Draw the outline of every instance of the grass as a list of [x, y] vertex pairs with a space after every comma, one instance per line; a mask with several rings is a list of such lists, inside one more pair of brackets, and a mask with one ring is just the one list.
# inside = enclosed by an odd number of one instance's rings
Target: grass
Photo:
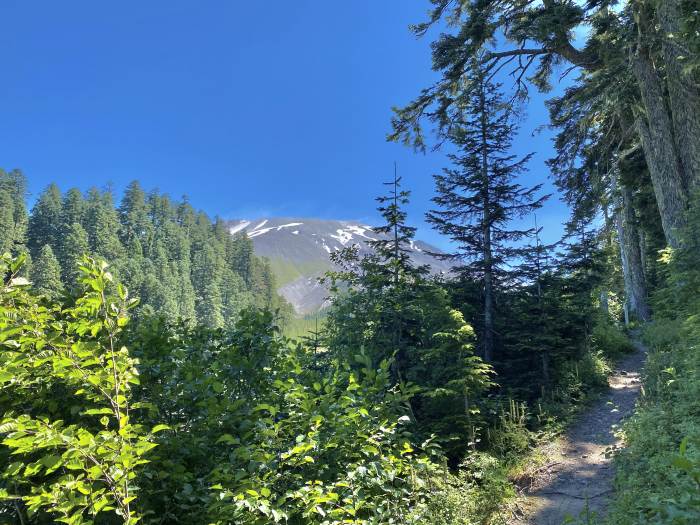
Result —
[[310, 277], [314, 278], [331, 269], [331, 265], [329, 261], [325, 260], [302, 262], [295, 263], [288, 260], [277, 258], [269, 259], [271, 269], [274, 275], [277, 285], [281, 287], [292, 282], [301, 277]]
[[283, 333], [285, 336], [293, 339], [298, 339], [309, 336], [316, 331], [322, 332], [325, 321], [325, 314], [321, 312], [317, 314], [293, 318], [285, 322]]

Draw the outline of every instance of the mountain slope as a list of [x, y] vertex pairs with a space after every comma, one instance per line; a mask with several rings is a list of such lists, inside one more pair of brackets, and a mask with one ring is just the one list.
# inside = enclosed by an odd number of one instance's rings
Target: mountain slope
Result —
[[[232, 221], [229, 225], [230, 234], [246, 233], [253, 242], [256, 255], [267, 257], [277, 278], [279, 291], [294, 307], [297, 314], [302, 315], [312, 314], [325, 307], [328, 294], [327, 289], [318, 283], [318, 278], [327, 271], [333, 269], [330, 254], [348, 246], [357, 245], [361, 256], [372, 252], [367, 242], [382, 237], [373, 231], [371, 226], [354, 221], [286, 218], [262, 218], [255, 220]], [[429, 265], [434, 273], [448, 273], [451, 265], [429, 253], [441, 253], [438, 249], [420, 241], [415, 241], [411, 247], [411, 257], [416, 265]]]

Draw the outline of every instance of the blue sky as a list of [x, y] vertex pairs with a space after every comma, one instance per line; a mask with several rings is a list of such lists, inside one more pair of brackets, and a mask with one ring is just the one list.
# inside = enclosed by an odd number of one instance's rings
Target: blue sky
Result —
[[[30, 179], [30, 201], [52, 180], [62, 188], [113, 185], [118, 192], [136, 178], [148, 189], [157, 188], [177, 198], [186, 193], [195, 207], [228, 218], [280, 215], [374, 220], [375, 197], [397, 162], [407, 188], [412, 190], [411, 220], [420, 227], [420, 237], [447, 247], [421, 220], [432, 198], [432, 175], [445, 165], [444, 153], [417, 154], [404, 146], [386, 143], [392, 106], [406, 103], [435, 78], [430, 69], [429, 43], [434, 34], [418, 41], [408, 30], [408, 25], [424, 20], [428, 0], [355, 0], [348, 2], [305, 0], [266, 2], [161, 0], [109, 2], [75, 0], [71, 2], [4, 0], [1, 7], [0, 62], [4, 78], [0, 84], [0, 168], [21, 168]], [[526, 184], [546, 182], [545, 160], [551, 153], [550, 133], [534, 131], [547, 120], [541, 95], [534, 95], [515, 148], [518, 153], [536, 152]], [[549, 239], [557, 238], [567, 209], [554, 197], [538, 215]]]

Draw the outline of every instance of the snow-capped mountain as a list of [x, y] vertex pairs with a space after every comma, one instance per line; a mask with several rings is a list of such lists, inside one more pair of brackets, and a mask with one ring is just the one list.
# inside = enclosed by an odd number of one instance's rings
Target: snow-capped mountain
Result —
[[[282, 218], [263, 218], [255, 220], [243, 220], [229, 222], [230, 234], [245, 233], [252, 240], [256, 254], [269, 259], [279, 286], [279, 293], [291, 303], [299, 315], [305, 315], [317, 312], [326, 305], [328, 291], [318, 283], [318, 278], [333, 267], [330, 257], [331, 253], [352, 245], [357, 245], [361, 255], [372, 252], [367, 242], [381, 237], [368, 225], [354, 221]], [[430, 254], [441, 252], [437, 249], [421, 241], [414, 241], [411, 246], [411, 257], [416, 265], [429, 265], [434, 273], [449, 272], [451, 264]]]

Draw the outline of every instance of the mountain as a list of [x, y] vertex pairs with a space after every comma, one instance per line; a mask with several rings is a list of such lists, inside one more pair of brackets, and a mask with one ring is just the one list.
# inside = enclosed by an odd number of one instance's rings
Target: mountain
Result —
[[[333, 267], [329, 254], [351, 245], [358, 245], [360, 255], [371, 253], [368, 241], [382, 237], [373, 231], [371, 226], [354, 221], [284, 218], [262, 218], [255, 220], [242, 220], [229, 222], [230, 234], [245, 233], [252, 240], [256, 254], [268, 258], [277, 280], [279, 293], [289, 301], [300, 316], [316, 313], [327, 305], [328, 290], [318, 283], [318, 278]], [[441, 252], [436, 248], [419, 240], [411, 244], [411, 258], [416, 265], [429, 265], [434, 273], [446, 273], [450, 271], [450, 263], [429, 254]]]

